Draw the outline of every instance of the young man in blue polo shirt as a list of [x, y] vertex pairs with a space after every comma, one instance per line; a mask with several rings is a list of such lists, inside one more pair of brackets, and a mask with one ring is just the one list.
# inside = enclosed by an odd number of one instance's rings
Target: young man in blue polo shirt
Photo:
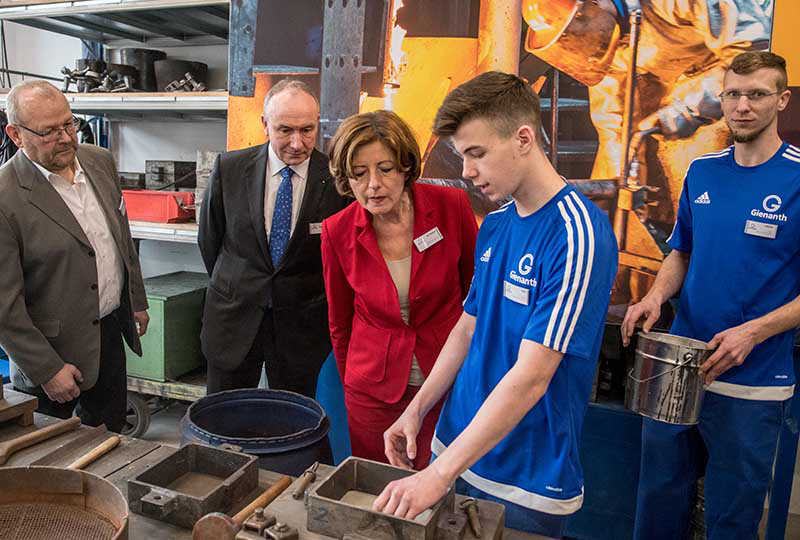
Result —
[[617, 246], [607, 216], [563, 180], [551, 165], [539, 143], [540, 117], [538, 97], [526, 83], [514, 75], [489, 71], [451, 91], [436, 115], [434, 133], [449, 138], [464, 161], [462, 174], [492, 200], [513, 199], [486, 217], [479, 232], [475, 255], [475, 273], [461, 319], [452, 330], [432, 372], [403, 415], [385, 434], [386, 452], [391, 463], [408, 466], [416, 451], [416, 436], [425, 413], [449, 391], [432, 445], [435, 457], [430, 466], [415, 475], [389, 485], [375, 503], [374, 509], [411, 518], [437, 501], [454, 481], [459, 492], [505, 503], [507, 526], [557, 537], [563, 534], [566, 517], [581, 508], [583, 483], [578, 447], [581, 427], [593, 381], [610, 292], [617, 265]]
[[704, 493], [707, 536], [710, 540], [756, 539], [779, 433], [796, 382], [792, 362], [794, 330], [800, 321], [800, 149], [781, 141], [777, 129], [777, 114], [787, 106], [790, 96], [784, 59], [770, 52], [747, 52], [736, 57], [725, 75], [721, 97], [724, 116], [735, 140], [732, 147], [696, 158], [687, 171], [674, 231], [668, 242], [674, 250], [666, 258], [652, 288], [642, 301], [629, 308], [622, 326], [623, 341], [627, 343], [637, 322], [645, 316], [644, 329], [649, 330], [660, 315], [660, 305], [680, 290], [679, 307], [671, 333], [706, 341], [716, 350], [703, 366], [707, 386], [698, 426], [677, 426], [644, 418], [635, 536], [642, 540], [681, 539], [689, 535], [690, 509], [694, 502], [696, 479], [705, 472]]

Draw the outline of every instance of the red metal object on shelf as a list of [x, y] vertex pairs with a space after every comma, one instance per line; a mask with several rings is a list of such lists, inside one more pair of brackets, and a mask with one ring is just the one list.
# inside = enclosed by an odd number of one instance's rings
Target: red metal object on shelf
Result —
[[194, 192], [159, 191], [149, 190], [122, 190], [129, 220], [170, 223], [189, 221], [195, 217]]

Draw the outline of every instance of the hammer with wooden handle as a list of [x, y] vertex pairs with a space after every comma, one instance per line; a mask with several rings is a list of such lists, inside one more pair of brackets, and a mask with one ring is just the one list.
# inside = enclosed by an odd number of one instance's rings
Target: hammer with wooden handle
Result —
[[235, 540], [236, 533], [241, 529], [243, 523], [256, 509], [265, 507], [283, 492], [292, 483], [289, 476], [281, 476], [278, 481], [232, 518], [225, 514], [218, 512], [207, 514], [195, 523], [192, 533], [192, 540]]
[[9, 457], [15, 452], [61, 434], [77, 428], [81, 422], [80, 418], [76, 417], [72, 417], [7, 441], [0, 444], [0, 465], [5, 464]]

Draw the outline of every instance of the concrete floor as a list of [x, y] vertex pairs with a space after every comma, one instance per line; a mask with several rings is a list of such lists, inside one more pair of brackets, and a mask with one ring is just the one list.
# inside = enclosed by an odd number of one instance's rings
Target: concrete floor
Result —
[[[158, 412], [152, 416], [151, 424], [148, 430], [142, 438], [148, 440], [177, 447], [180, 443], [179, 422], [185, 413], [187, 405], [178, 402], [174, 402], [165, 409]], [[790, 510], [785, 539], [800, 539], [800, 450], [794, 475], [793, 494], [790, 504]], [[763, 530], [766, 524], [766, 511], [762, 520], [760, 537], [763, 538]]]

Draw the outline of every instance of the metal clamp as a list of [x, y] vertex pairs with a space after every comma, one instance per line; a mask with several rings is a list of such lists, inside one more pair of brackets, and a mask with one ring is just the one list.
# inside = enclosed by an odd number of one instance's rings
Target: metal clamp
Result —
[[477, 500], [474, 498], [470, 497], [461, 501], [459, 508], [463, 510], [467, 515], [473, 534], [478, 538], [482, 538], [482, 528], [479, 517], [479, 510]]
[[286, 524], [280, 522], [265, 530], [265, 538], [273, 540], [298, 540], [299, 534], [297, 529]]
[[310, 468], [305, 471], [300, 479], [298, 484], [291, 496], [296, 500], [303, 498], [304, 494], [309, 486], [316, 480], [317, 476], [316, 472], [320, 462], [315, 462]]

